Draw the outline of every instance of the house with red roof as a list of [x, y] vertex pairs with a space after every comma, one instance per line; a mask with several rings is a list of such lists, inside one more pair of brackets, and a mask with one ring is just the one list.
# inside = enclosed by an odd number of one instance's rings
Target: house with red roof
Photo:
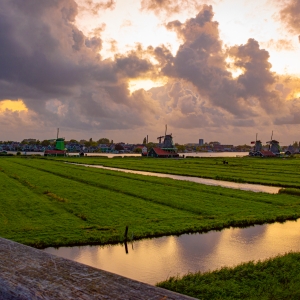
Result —
[[149, 152], [148, 153], [148, 157], [162, 158], [166, 158], [179, 157], [179, 154], [176, 152], [167, 151], [160, 148], [151, 148]]

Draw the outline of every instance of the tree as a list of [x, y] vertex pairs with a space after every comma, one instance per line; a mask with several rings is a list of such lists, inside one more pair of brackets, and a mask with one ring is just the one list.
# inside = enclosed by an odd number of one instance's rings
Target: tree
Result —
[[140, 148], [135, 148], [134, 153], [142, 153], [142, 149]]
[[146, 145], [147, 141], [146, 136], [143, 140], [143, 145]]
[[43, 140], [41, 143], [41, 145], [45, 147], [50, 145], [50, 141], [48, 140]]
[[98, 140], [98, 144], [109, 144], [110, 142], [108, 138], [101, 138]]
[[97, 147], [98, 146], [97, 142], [93, 141], [90, 143], [90, 147]]
[[178, 150], [178, 152], [184, 152], [184, 151], [186, 147], [183, 145], [177, 144], [175, 145]]
[[155, 148], [156, 146], [156, 144], [152, 142], [149, 142], [146, 146], [149, 151], [151, 148]]
[[124, 150], [124, 147], [120, 144], [116, 144], [115, 146], [115, 150], [119, 151]]
[[71, 143], [76, 143], [77, 145], [78, 141], [74, 139], [72, 139], [68, 142]]
[[90, 147], [91, 146], [91, 142], [89, 141], [85, 141], [84, 143], [85, 147]]

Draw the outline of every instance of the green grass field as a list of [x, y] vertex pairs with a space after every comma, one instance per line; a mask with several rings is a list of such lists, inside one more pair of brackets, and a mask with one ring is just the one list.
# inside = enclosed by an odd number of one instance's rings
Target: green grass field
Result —
[[[91, 164], [97, 164], [105, 166], [163, 173], [192, 176], [237, 182], [254, 183], [283, 187], [300, 188], [300, 158], [253, 158], [249, 157], [235, 158], [197, 158], [175, 159], [159, 159], [138, 157], [116, 158], [109, 159], [105, 157], [91, 157], [75, 158], [70, 157], [66, 158], [53, 158], [73, 162]], [[223, 160], [228, 161], [228, 164], [223, 164]]]
[[300, 299], [300, 253], [290, 253], [284, 256], [278, 257], [261, 262], [253, 263], [253, 262], [242, 264], [234, 268], [223, 268], [213, 272], [189, 274], [179, 278], [173, 277], [166, 281], [157, 284], [158, 286], [180, 293], [204, 300], [224, 300], [243, 299], [252, 300], [256, 299], [263, 300], [269, 300]]
[[[55, 160], [35, 158], [0, 158], [0, 183], [3, 188], [0, 191], [0, 236], [36, 247], [116, 243], [124, 240], [125, 227], [129, 225], [129, 233], [134, 232], [135, 239], [188, 232], [206, 231], [231, 226], [242, 226], [300, 218], [300, 200], [298, 195], [282, 194], [273, 195], [262, 193], [256, 193], [198, 184], [190, 182], [124, 173], [66, 164], [59, 160]], [[126, 163], [127, 159], [119, 159], [121, 163]], [[115, 162], [110, 159], [100, 159], [104, 161]]]

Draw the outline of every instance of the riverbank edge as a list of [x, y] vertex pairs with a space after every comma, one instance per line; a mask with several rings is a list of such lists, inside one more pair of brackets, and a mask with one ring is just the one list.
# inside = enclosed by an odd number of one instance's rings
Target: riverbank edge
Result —
[[180, 293], [204, 300], [223, 299], [221, 300], [232, 299], [299, 299], [300, 295], [300, 252], [290, 252], [288, 253], [264, 260], [260, 260], [256, 262], [252, 261], [240, 264], [234, 267], [224, 267], [213, 271], [201, 273], [202, 272], [189, 273], [180, 277], [170, 277], [168, 280], [157, 283], [156, 286], [168, 289]]
[[[135, 235], [133, 240], [124, 238], [120, 239], [111, 239], [108, 241], [98, 242], [100, 241], [94, 241], [67, 243], [60, 243], [56, 244], [50, 243], [48, 244], [39, 242], [38, 244], [34, 243], [29, 243], [23, 244], [28, 246], [43, 250], [43, 249], [52, 247], [56, 248], [61, 247], [88, 246], [102, 246], [120, 244], [124, 244], [129, 242], [141, 240], [146, 239], [152, 239], [161, 237], [174, 236], [179, 236], [185, 234], [193, 234], [200, 233], [198, 234], [206, 233], [212, 231], [220, 231], [224, 229], [231, 228], [245, 228], [257, 225], [270, 224], [278, 222], [283, 223], [287, 221], [296, 221], [300, 218], [300, 214], [295, 214], [290, 216], [278, 216], [274, 218], [267, 220], [253, 220], [253, 222], [248, 220], [237, 221], [233, 220], [227, 223], [223, 223], [222, 225], [218, 225], [209, 227], [203, 227], [186, 230], [170, 232], [163, 232], [158, 234], [150, 235], [137, 236]], [[16, 242], [22, 243], [18, 241]]]

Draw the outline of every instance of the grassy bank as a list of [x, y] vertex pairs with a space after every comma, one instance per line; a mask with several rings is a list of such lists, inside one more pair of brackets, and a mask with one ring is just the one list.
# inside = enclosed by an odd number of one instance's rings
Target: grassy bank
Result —
[[[104, 166], [163, 173], [192, 176], [244, 183], [253, 183], [283, 187], [300, 188], [300, 158], [253, 158], [249, 157], [235, 158], [200, 158], [172, 159], [158, 159], [137, 157], [117, 158], [109, 159], [105, 157], [90, 157], [74, 158], [70, 157], [68, 158], [53, 158], [73, 162], [91, 164], [100, 164]], [[222, 164], [225, 159], [229, 164]]]
[[295, 299], [300, 299], [300, 253], [290, 253], [284, 256], [278, 257], [261, 262], [253, 263], [253, 262], [242, 264], [234, 268], [223, 268], [214, 272], [189, 274], [179, 278], [173, 277], [166, 281], [157, 284], [158, 286], [180, 293], [204, 300], [223, 299], [221, 300], [244, 299], [268, 299], [272, 300]]
[[0, 191], [0, 236], [6, 238], [37, 247], [90, 244], [101, 244], [123, 242], [125, 226], [129, 226], [129, 234], [133, 232], [135, 239], [188, 232], [205, 231], [232, 226], [246, 226], [254, 224], [300, 218], [300, 200], [298, 195], [284, 193], [275, 195], [249, 192], [168, 179], [137, 175], [65, 164], [59, 161], [35, 158], [0, 158], [0, 183], [3, 188]]

